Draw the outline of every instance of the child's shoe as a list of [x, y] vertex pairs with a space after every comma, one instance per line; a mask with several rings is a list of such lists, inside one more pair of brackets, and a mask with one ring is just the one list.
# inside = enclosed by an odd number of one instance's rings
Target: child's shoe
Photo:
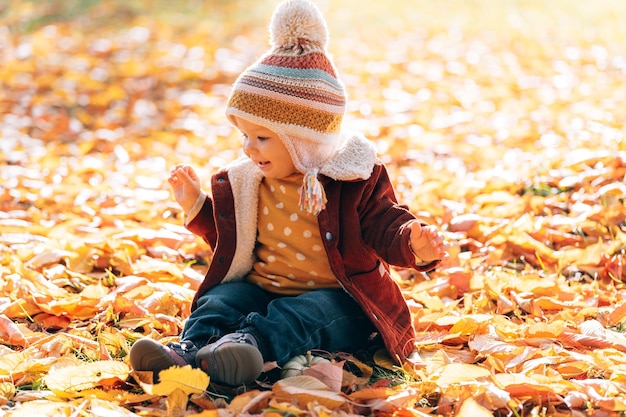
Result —
[[236, 386], [253, 382], [262, 373], [263, 363], [263, 358], [258, 348], [257, 340], [250, 334], [244, 333], [232, 333], [224, 336], [217, 341], [202, 348], [197, 352], [196, 359], [196, 364], [216, 382], [232, 386]]
[[129, 353], [131, 366], [136, 371], [152, 371], [156, 382], [159, 372], [172, 366], [181, 366], [192, 365], [194, 368], [196, 363], [195, 358], [198, 349], [191, 341], [183, 341], [179, 343], [173, 342], [164, 345], [150, 338], [143, 338], [134, 343]]

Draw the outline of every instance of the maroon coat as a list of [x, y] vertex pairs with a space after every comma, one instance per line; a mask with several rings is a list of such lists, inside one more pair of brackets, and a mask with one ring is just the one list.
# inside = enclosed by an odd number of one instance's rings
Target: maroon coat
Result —
[[[360, 305], [375, 325], [392, 357], [403, 361], [415, 348], [414, 342], [415, 334], [409, 310], [399, 286], [390, 276], [388, 264], [425, 271], [434, 268], [438, 262], [417, 265], [409, 246], [410, 224], [416, 217], [403, 205], [399, 205], [385, 167], [379, 160], [371, 168], [371, 175], [366, 180], [339, 181], [320, 175], [328, 201], [325, 209], [318, 216], [320, 232], [331, 268], [341, 285]], [[196, 308], [196, 300], [209, 289], [225, 280], [242, 279], [249, 268], [233, 274], [235, 254], [239, 246], [236, 213], [248, 213], [241, 207], [236, 207], [231, 178], [228, 170], [222, 170], [212, 177], [212, 198], [208, 196], [200, 211], [187, 226], [194, 233], [203, 237], [214, 250], [212, 262], [193, 302], [192, 309]], [[256, 199], [252, 198], [248, 208], [251, 219], [240, 214], [241, 221], [256, 223]], [[252, 246], [246, 244], [249, 249], [245, 250], [250, 267], [253, 260]]]

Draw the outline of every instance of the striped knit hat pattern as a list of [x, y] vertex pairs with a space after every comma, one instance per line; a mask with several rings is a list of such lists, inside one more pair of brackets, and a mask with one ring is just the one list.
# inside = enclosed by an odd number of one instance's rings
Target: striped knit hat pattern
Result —
[[295, 167], [305, 175], [300, 195], [301, 209], [316, 215], [325, 207], [325, 195], [317, 177], [319, 170], [333, 154], [338, 146], [342, 120], [345, 109], [346, 98], [344, 86], [338, 78], [334, 65], [326, 52], [328, 33], [326, 23], [320, 10], [310, 0], [285, 0], [276, 7], [269, 27], [271, 49], [243, 72], [235, 82], [226, 109], [226, 115], [232, 123], [235, 116], [270, 129], [279, 136], [290, 154]]

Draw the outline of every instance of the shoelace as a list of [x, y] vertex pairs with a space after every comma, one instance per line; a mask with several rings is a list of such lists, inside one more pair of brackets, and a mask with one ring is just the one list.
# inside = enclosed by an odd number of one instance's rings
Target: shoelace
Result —
[[192, 342], [188, 341], [182, 341], [184, 342], [180, 342], [179, 345], [181, 349], [183, 352], [187, 352], [191, 350], [189, 349], [194, 346], [193, 345]]
[[190, 341], [181, 341], [183, 342], [178, 342], [170, 344], [170, 348], [180, 356], [192, 353], [193, 348], [195, 348], [195, 345]]
[[237, 333], [238, 336], [234, 342], [239, 343], [244, 343], [258, 348], [256, 339], [250, 334], [244, 333]]

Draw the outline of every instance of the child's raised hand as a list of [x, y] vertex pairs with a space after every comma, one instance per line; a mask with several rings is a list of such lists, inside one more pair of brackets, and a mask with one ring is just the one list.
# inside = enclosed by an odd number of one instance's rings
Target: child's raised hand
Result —
[[199, 178], [193, 168], [187, 165], [179, 164], [174, 167], [170, 173], [168, 181], [172, 188], [176, 200], [183, 210], [187, 213], [189, 212], [195, 203], [201, 191], [201, 184]]
[[424, 262], [447, 259], [449, 255], [447, 251], [449, 245], [445, 240], [443, 234], [434, 226], [424, 226], [419, 223], [419, 221], [414, 221], [410, 226], [411, 231], [410, 242], [413, 253]]

